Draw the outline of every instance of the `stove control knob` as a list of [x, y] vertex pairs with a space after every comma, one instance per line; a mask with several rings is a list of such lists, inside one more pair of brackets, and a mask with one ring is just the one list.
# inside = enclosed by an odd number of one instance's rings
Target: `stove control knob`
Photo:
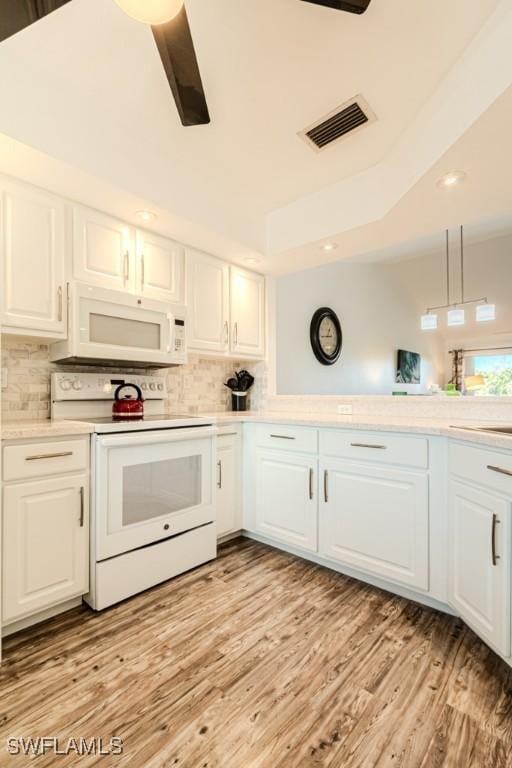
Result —
[[159, 391], [163, 391], [164, 388], [162, 383], [159, 383], [158, 385], [158, 389]]
[[149, 387], [151, 391], [155, 391], [156, 387], [156, 384], [152, 382], [152, 383], [149, 384]]
[[75, 380], [72, 385], [73, 389], [77, 391], [80, 391], [83, 387], [83, 385], [81, 381], [77, 380]]
[[60, 388], [65, 391], [70, 390], [71, 388], [71, 381], [68, 379], [62, 379], [60, 382]]
[[141, 385], [141, 389], [144, 390], [148, 389], [147, 388], [147, 385], [144, 381]]

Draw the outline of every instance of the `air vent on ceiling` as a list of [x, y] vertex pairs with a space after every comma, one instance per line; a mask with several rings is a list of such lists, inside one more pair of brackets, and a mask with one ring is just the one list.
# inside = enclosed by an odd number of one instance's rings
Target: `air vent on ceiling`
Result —
[[303, 131], [299, 135], [307, 141], [309, 145], [319, 151], [322, 150], [369, 123], [377, 118], [361, 95], [356, 97], [335, 110]]

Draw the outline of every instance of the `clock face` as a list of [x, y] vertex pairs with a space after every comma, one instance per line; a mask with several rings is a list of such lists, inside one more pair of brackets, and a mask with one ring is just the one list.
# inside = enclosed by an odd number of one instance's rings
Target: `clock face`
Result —
[[336, 314], [332, 309], [326, 308], [321, 308], [316, 311], [311, 322], [310, 331], [310, 339], [313, 351], [318, 361], [324, 365], [332, 365], [338, 360], [341, 353], [342, 345], [342, 331], [340, 322]]
[[337, 347], [338, 341], [338, 334], [336, 326], [331, 317], [327, 316], [321, 320], [319, 328], [319, 339], [320, 345], [326, 356], [331, 357], [334, 353]]

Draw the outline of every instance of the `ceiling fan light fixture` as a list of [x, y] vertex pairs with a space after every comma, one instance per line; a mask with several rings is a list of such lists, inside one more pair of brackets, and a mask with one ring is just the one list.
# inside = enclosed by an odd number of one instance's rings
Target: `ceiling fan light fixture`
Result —
[[153, 26], [157, 26], [165, 23], [171, 20], [179, 13], [183, 6], [183, 0], [115, 0], [119, 7], [128, 15], [138, 21]]

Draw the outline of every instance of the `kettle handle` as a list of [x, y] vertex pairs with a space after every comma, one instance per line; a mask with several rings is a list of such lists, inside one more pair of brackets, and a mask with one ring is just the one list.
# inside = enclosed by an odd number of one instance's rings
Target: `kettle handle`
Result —
[[129, 383], [124, 383], [117, 387], [114, 397], [116, 402], [120, 401], [120, 392], [124, 389], [129, 387], [135, 389], [137, 393], [138, 399], [140, 402], [144, 402], [144, 400], [141, 389], [138, 385]]

